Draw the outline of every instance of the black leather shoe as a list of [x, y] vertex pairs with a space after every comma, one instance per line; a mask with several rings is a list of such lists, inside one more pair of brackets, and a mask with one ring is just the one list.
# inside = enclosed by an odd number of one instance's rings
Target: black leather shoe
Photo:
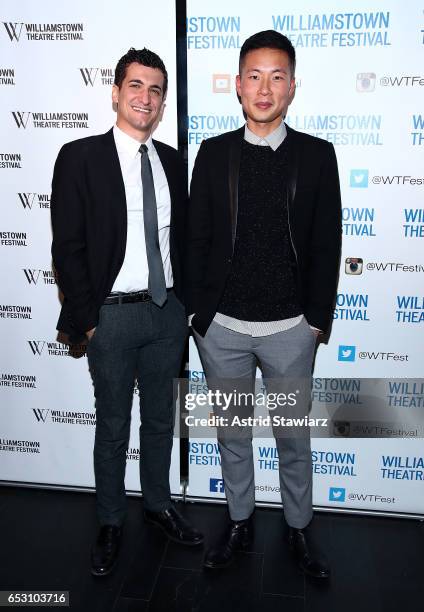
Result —
[[121, 537], [121, 528], [113, 525], [105, 525], [100, 528], [96, 542], [92, 548], [91, 559], [91, 573], [95, 576], [104, 576], [110, 573], [116, 562], [119, 549]]
[[330, 575], [330, 570], [324, 563], [315, 558], [311, 553], [308, 544], [305, 530], [292, 528], [290, 526], [289, 531], [289, 546], [301, 570], [307, 575], [315, 578], [328, 579]]
[[206, 555], [204, 562], [204, 567], [211, 569], [226, 567], [231, 564], [235, 557], [237, 551], [247, 549], [252, 538], [252, 527], [251, 518], [240, 521], [231, 521], [222, 543], [218, 546], [209, 550]]
[[177, 511], [172, 505], [169, 509], [159, 512], [153, 512], [148, 510], [144, 510], [144, 518], [146, 522], [154, 524], [161, 528], [171, 540], [181, 544], [194, 546], [199, 545], [203, 542], [203, 535], [189, 524]]

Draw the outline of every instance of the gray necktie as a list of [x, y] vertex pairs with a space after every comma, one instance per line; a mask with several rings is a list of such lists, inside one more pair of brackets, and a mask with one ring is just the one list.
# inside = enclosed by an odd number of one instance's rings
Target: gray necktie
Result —
[[166, 302], [167, 298], [166, 286], [163, 265], [159, 244], [158, 229], [157, 209], [153, 178], [151, 166], [148, 154], [148, 149], [146, 145], [142, 144], [139, 149], [141, 156], [141, 174], [143, 193], [143, 209], [144, 225], [146, 249], [149, 272], [148, 288], [154, 303], [161, 307]]

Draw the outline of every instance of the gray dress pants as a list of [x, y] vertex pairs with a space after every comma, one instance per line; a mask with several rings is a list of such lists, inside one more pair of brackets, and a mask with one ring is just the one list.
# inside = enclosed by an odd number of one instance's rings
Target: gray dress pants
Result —
[[[194, 332], [209, 388], [216, 389], [225, 387], [225, 380], [239, 380], [238, 389], [244, 392], [253, 390], [257, 363], [261, 369], [267, 392], [282, 390], [297, 382], [302, 386], [302, 397], [295, 407], [280, 409], [279, 414], [295, 417], [303, 417], [309, 413], [311, 373], [316, 341], [315, 335], [303, 317], [301, 322], [291, 329], [264, 337], [254, 337], [236, 332], [213, 322], [204, 337]], [[293, 431], [293, 435], [274, 431], [279, 459], [279, 473], [281, 496], [286, 522], [293, 528], [304, 528], [312, 519], [312, 466], [309, 427], [304, 427], [299, 431]], [[231, 520], [242, 520], [248, 518], [255, 508], [254, 464], [251, 432], [245, 431], [243, 435], [232, 435], [228, 428], [218, 428], [218, 440], [221, 456], [221, 465]]]

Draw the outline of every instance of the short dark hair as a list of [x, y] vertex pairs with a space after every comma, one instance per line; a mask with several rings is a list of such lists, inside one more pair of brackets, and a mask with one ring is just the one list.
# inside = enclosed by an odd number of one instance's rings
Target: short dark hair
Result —
[[125, 79], [127, 68], [131, 63], [137, 63], [145, 66], [151, 68], [159, 69], [163, 74], [164, 78], [163, 91], [163, 96], [165, 96], [168, 85], [168, 74], [162, 59], [155, 53], [146, 48], [139, 50], [131, 47], [125, 55], [120, 58], [116, 66], [115, 71], [114, 84], [119, 88], [120, 88], [124, 79]]
[[258, 49], [266, 48], [282, 50], [287, 53], [292, 77], [295, 75], [296, 57], [295, 50], [290, 40], [282, 34], [273, 30], [265, 30], [257, 33], [245, 40], [240, 50], [239, 63], [239, 73], [241, 74], [242, 67], [245, 56], [251, 51]]

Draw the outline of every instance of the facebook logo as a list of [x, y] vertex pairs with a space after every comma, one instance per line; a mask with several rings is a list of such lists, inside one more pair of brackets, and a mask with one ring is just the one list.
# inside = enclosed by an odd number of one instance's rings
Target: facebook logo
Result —
[[329, 490], [329, 501], [340, 502], [344, 502], [345, 500], [345, 496], [346, 492], [345, 488], [341, 488], [331, 487]]
[[368, 169], [352, 169], [350, 173], [350, 187], [355, 188], [368, 188]]
[[338, 361], [345, 362], [353, 362], [355, 361], [356, 353], [356, 347], [354, 346], [343, 345], [339, 345], [338, 354]]
[[220, 493], [224, 493], [224, 483], [223, 479], [220, 479], [210, 478], [210, 482], [209, 487], [210, 492]]

